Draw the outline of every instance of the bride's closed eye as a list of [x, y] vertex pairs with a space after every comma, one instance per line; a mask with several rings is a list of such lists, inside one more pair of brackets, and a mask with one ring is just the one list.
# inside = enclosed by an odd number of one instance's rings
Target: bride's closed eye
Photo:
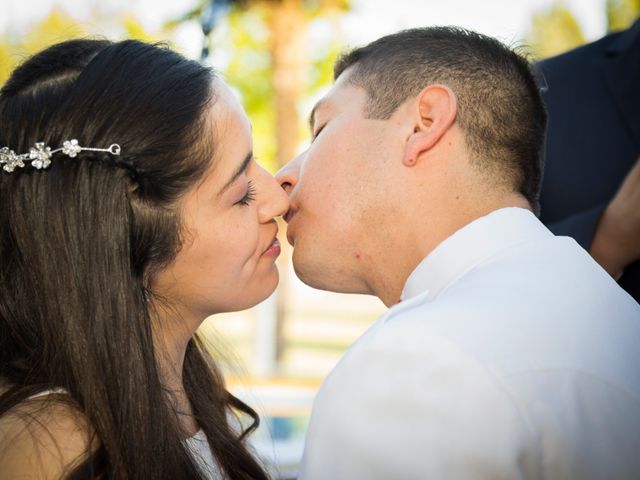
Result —
[[247, 186], [247, 190], [243, 198], [239, 200], [236, 204], [246, 206], [250, 205], [255, 199], [256, 192], [255, 187], [253, 180], [249, 180]]

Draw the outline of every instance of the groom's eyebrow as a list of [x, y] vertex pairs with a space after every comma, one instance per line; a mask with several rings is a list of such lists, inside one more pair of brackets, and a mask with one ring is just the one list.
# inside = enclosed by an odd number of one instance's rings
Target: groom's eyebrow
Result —
[[253, 158], [253, 151], [250, 151], [246, 156], [242, 162], [221, 190], [218, 195], [222, 195], [236, 180], [241, 174], [245, 172], [249, 164]]

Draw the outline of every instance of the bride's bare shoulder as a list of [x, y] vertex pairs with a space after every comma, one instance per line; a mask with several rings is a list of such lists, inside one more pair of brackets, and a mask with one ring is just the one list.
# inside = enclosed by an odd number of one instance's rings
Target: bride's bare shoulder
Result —
[[48, 395], [44, 398], [36, 398], [22, 402], [0, 418], [0, 472], [3, 472], [3, 478], [28, 478], [47, 479], [60, 478], [85, 460], [91, 444], [91, 430], [85, 416], [71, 403], [62, 399], [50, 398], [58, 395]]

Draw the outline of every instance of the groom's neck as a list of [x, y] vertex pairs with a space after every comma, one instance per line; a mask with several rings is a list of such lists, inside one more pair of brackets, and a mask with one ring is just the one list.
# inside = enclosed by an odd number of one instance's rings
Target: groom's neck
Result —
[[527, 200], [519, 194], [511, 193], [491, 198], [484, 198], [482, 202], [467, 202], [463, 205], [450, 203], [439, 211], [433, 212], [431, 218], [416, 209], [414, 215], [404, 215], [404, 224], [395, 226], [395, 235], [379, 242], [385, 246], [383, 252], [377, 257], [379, 261], [370, 269], [368, 281], [370, 291], [388, 307], [398, 304], [408, 278], [420, 263], [438, 246], [457, 231], [472, 222], [498, 209], [509, 207], [531, 208]]

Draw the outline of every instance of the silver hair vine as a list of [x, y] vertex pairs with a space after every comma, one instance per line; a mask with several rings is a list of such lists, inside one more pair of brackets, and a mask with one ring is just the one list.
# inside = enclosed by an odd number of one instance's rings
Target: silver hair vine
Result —
[[3, 170], [9, 173], [13, 172], [17, 168], [25, 168], [25, 162], [30, 162], [33, 167], [39, 170], [48, 168], [51, 163], [51, 157], [55, 154], [61, 152], [69, 157], [74, 158], [82, 151], [105, 152], [115, 156], [120, 155], [121, 149], [118, 144], [113, 144], [106, 148], [81, 147], [76, 139], [63, 141], [63, 146], [53, 150], [43, 142], [38, 142], [32, 147], [28, 153], [21, 154], [17, 154], [12, 150], [5, 146], [0, 149], [0, 164]]

